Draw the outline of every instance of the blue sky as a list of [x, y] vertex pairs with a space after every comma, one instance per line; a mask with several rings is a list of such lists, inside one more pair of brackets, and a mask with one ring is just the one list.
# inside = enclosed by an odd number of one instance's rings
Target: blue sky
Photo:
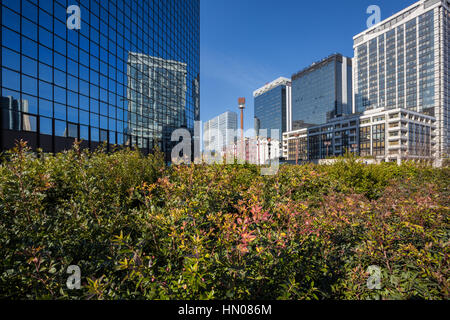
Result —
[[246, 130], [253, 127], [253, 91], [281, 76], [289, 77], [294, 73], [335, 52], [339, 52], [353, 58], [353, 36], [366, 29], [366, 22], [370, 15], [365, 12], [370, 5], [378, 5], [381, 10], [381, 20], [388, 17], [416, 2], [412, 0], [343, 0], [339, 1], [323, 0], [308, 1], [304, 0], [201, 0], [201, 121], [206, 121], [228, 110], [237, 111], [237, 99], [241, 96], [246, 97], [247, 103], [244, 120]]

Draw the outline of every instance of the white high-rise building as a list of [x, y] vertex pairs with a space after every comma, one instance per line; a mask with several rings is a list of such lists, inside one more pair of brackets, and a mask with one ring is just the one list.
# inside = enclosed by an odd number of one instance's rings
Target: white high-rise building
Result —
[[[366, 151], [374, 156], [374, 140], [377, 140], [376, 156], [390, 161], [408, 159], [420, 159], [428, 156], [428, 143], [431, 150], [430, 155], [438, 166], [449, 156], [450, 134], [449, 112], [450, 87], [449, 83], [450, 49], [450, 0], [421, 0], [354, 37], [354, 50], [355, 54], [353, 67], [354, 75], [354, 112], [361, 114], [362, 122], [368, 121], [365, 128], [360, 128], [360, 140], [367, 139]], [[374, 120], [383, 119], [384, 123], [380, 125], [371, 124]], [[423, 145], [420, 149], [417, 144]]]
[[204, 151], [220, 153], [221, 155], [223, 152], [225, 147], [236, 143], [237, 139], [237, 113], [230, 111], [224, 113], [204, 123], [203, 134]]

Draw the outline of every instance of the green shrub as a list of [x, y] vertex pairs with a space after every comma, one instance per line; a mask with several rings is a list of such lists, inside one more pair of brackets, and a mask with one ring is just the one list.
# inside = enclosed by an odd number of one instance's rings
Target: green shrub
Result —
[[[0, 297], [18, 299], [325, 299], [448, 299], [449, 295], [449, 168], [435, 169], [410, 163], [398, 166], [392, 164], [364, 165], [351, 158], [329, 165], [281, 166], [275, 176], [260, 176], [258, 166], [245, 164], [217, 165], [165, 166], [160, 152], [146, 157], [133, 150], [117, 150], [111, 153], [81, 151], [76, 144], [72, 150], [55, 155], [33, 153], [22, 143], [4, 157], [0, 169], [0, 250], [1, 256]], [[82, 289], [69, 291], [66, 286], [68, 265], [79, 265], [82, 275]], [[381, 290], [369, 290], [367, 267], [375, 265], [381, 269]]]

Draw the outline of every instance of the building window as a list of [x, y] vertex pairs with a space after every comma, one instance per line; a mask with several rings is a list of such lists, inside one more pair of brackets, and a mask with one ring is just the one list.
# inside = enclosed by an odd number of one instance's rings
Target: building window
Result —
[[372, 135], [373, 151], [373, 155], [376, 156], [385, 155], [385, 124], [379, 124], [381, 125], [376, 125], [372, 127]]
[[74, 138], [78, 138], [78, 125], [73, 123], [68, 123], [68, 137]]
[[368, 127], [361, 127], [360, 130], [360, 138], [359, 136], [360, 144], [360, 155], [363, 156], [370, 156], [371, 154], [371, 149], [370, 136], [371, 138], [370, 126]]

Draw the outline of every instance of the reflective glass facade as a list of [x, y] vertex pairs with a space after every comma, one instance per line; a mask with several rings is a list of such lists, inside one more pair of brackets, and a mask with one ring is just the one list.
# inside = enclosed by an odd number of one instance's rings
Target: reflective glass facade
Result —
[[335, 54], [319, 62], [292, 76], [292, 118], [294, 130], [323, 124], [336, 117], [352, 114], [352, 60], [339, 54]]
[[[112, 145], [139, 146], [145, 153], [157, 145], [169, 155], [174, 143], [170, 142], [172, 130], [182, 127], [188, 128], [193, 135], [194, 122], [200, 118], [199, 88], [199, 0], [112, 0], [108, 1], [88, 0], [73, 1], [59, 0], [2, 0], [1, 5], [1, 149], [11, 148], [15, 139], [26, 139], [32, 147], [54, 152], [70, 147], [75, 138], [84, 139], [83, 146], [93, 148], [102, 142]], [[68, 5], [80, 6], [81, 20], [81, 30], [71, 30], [66, 27]]]
[[[267, 137], [280, 140], [283, 132], [286, 132], [287, 100], [287, 85], [280, 85], [255, 97], [254, 98], [254, 117], [258, 120], [259, 130], [267, 129]], [[273, 129], [278, 130], [279, 133], [277, 137], [272, 136], [271, 131]]]

